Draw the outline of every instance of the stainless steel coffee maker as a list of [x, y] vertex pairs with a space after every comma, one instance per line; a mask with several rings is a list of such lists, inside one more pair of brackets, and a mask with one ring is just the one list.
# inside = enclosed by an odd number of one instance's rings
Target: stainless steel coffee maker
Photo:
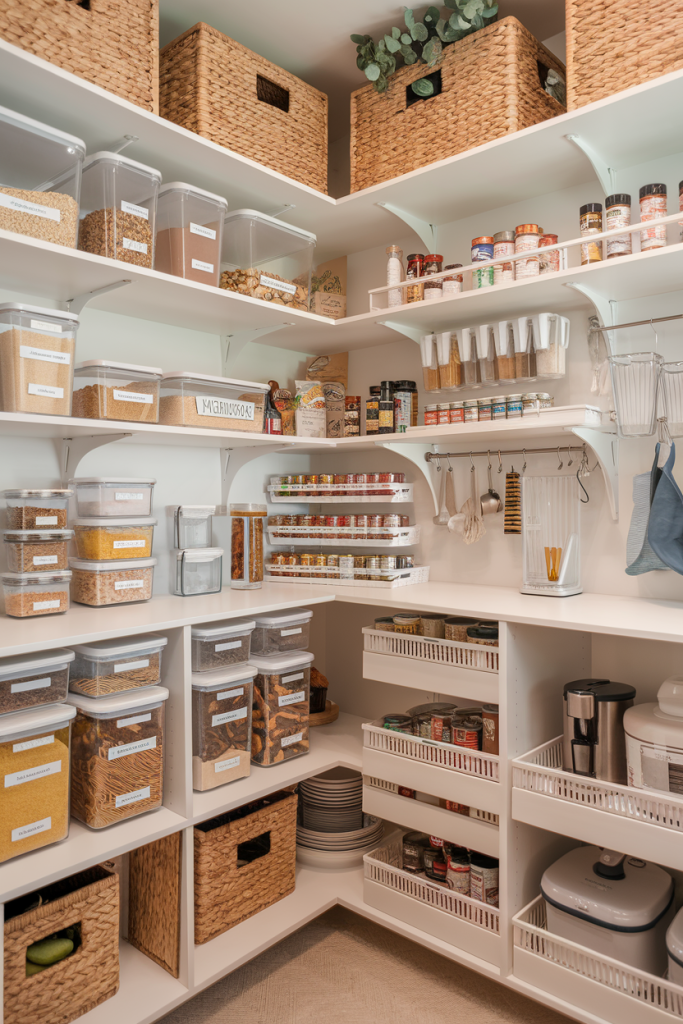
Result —
[[577, 774], [620, 784], [627, 784], [627, 767], [623, 721], [624, 711], [633, 705], [636, 692], [634, 687], [605, 679], [582, 679], [564, 685], [564, 703], [563, 770]]

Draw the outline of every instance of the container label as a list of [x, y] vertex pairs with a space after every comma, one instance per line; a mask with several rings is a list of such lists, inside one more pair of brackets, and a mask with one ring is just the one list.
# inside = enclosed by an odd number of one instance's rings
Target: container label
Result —
[[113, 669], [114, 673], [117, 673], [125, 671], [129, 671], [149, 667], [149, 659], [139, 659], [141, 660], [118, 664], [114, 664]]
[[151, 712], [117, 720], [116, 725], [117, 728], [123, 728], [144, 722], [151, 721]]
[[149, 749], [156, 749], [157, 737], [155, 736], [149, 738], [110, 748], [108, 751], [108, 760], [113, 760]]
[[59, 223], [61, 219], [61, 214], [60, 210], [31, 202], [0, 192], [0, 206], [17, 211], [52, 220]]
[[286, 747], [299, 742], [303, 739], [303, 732], [300, 732], [281, 739], [281, 747]]
[[28, 394], [43, 397], [62, 399], [64, 396], [64, 389], [59, 387], [51, 386], [40, 384], [28, 383]]
[[283, 637], [302, 633], [302, 627], [290, 629], [280, 631], [280, 635]]
[[241, 760], [240, 755], [220, 762], [215, 762], [215, 772], [218, 773], [229, 769], [235, 767], [239, 765]]
[[239, 641], [234, 641], [216, 644], [215, 647], [215, 652], [219, 652], [227, 650], [238, 649], [242, 644], [242, 640], [237, 640]]
[[[62, 329], [62, 325], [61, 324], [38, 320], [30, 319], [30, 325], [32, 330], [42, 330], [57, 333], [61, 333]], [[50, 352], [49, 355], [64, 355], [61, 353], [54, 353]], [[71, 358], [67, 356], [67, 363]]]
[[36, 516], [35, 521], [37, 525], [58, 525], [58, 517], [54, 516]]
[[142, 501], [144, 496], [143, 493], [137, 492], [115, 492], [115, 501]]
[[246, 707], [221, 714], [212, 716], [212, 728], [226, 723], [232, 721], [243, 719], [247, 717], [248, 710]]
[[113, 541], [113, 549], [145, 548], [147, 542], [143, 539], [137, 539], [135, 540]]
[[119, 581], [115, 582], [114, 587], [115, 590], [143, 589], [144, 585], [144, 580], [140, 579], [141, 580], [135, 580]]
[[264, 274], [261, 274], [259, 280], [260, 285], [266, 287], [285, 292], [292, 295], [296, 293], [297, 286], [291, 283], [276, 279]]
[[51, 830], [51, 816], [35, 822], [12, 830], [11, 835], [11, 841], [15, 842], [36, 834]]
[[282, 683], [284, 684], [304, 679], [304, 672], [302, 672], [282, 677]]
[[113, 396], [115, 401], [132, 402], [143, 404], [152, 404], [154, 400], [154, 396], [152, 394], [140, 393], [124, 390], [113, 389]]
[[215, 230], [208, 227], [191, 222], [190, 225], [190, 232], [216, 241], [217, 233]]
[[50, 687], [51, 683], [51, 677], [46, 677], [40, 679], [14, 683], [11, 684], [10, 693], [17, 693]]
[[123, 245], [124, 249], [132, 250], [141, 253], [147, 254], [148, 250], [147, 243], [138, 242], [138, 241], [123, 237]]
[[149, 209], [121, 200], [121, 211], [132, 214], [145, 220], [149, 220]]
[[253, 421], [255, 417], [255, 404], [237, 399], [230, 399], [208, 396], [195, 396], [197, 415], [205, 416], [236, 419]]
[[46, 610], [60, 607], [60, 600], [50, 600], [48, 601], [33, 602], [32, 606], [34, 611]]
[[53, 565], [57, 564], [59, 560], [57, 556], [34, 556], [32, 560], [34, 565]]
[[13, 752], [20, 752], [38, 747], [52, 744], [54, 741], [54, 734], [49, 735], [13, 744]]
[[145, 799], [149, 799], [151, 794], [150, 787], [148, 786], [143, 788], [115, 798], [115, 803], [116, 809]]
[[30, 359], [40, 361], [69, 365], [71, 361], [71, 357], [70, 353], [42, 349], [31, 346], [20, 345], [20, 358]]
[[244, 695], [244, 687], [240, 687], [227, 691], [223, 691], [216, 694], [216, 700], [220, 701], [226, 699], [233, 698]]
[[305, 699], [305, 691], [300, 691], [279, 697], [278, 704], [281, 707], [303, 702]]
[[191, 263], [192, 269], [193, 269], [209, 273], [214, 273], [214, 264], [192, 258]]
[[5, 789], [11, 787], [55, 774], [60, 773], [62, 769], [62, 761], [58, 760], [50, 763], [43, 764], [27, 769], [18, 772], [5, 775], [4, 780]]

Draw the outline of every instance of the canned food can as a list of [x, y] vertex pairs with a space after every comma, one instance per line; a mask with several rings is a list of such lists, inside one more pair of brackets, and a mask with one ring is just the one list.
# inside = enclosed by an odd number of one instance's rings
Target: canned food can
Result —
[[452, 740], [453, 744], [475, 750], [481, 750], [482, 721], [473, 717], [467, 718], [459, 718], [453, 726]]
[[470, 897], [494, 907], [499, 907], [499, 863], [497, 859], [482, 854], [475, 853], [471, 854], [470, 874]]
[[431, 715], [431, 739], [438, 742], [451, 743], [452, 714], [450, 712], [438, 711], [434, 711]]
[[466, 852], [461, 853], [459, 852], [450, 854], [448, 861], [447, 876], [447, 881], [449, 888], [463, 896], [470, 896], [470, 862]]

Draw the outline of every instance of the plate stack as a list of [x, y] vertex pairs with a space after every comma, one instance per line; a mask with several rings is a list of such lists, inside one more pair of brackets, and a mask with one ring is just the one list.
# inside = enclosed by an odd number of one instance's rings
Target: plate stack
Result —
[[297, 860], [310, 865], [343, 866], [357, 863], [363, 855], [377, 845], [382, 838], [383, 826], [382, 820], [362, 813], [362, 776], [359, 772], [339, 767], [299, 783], [299, 817], [297, 827]]

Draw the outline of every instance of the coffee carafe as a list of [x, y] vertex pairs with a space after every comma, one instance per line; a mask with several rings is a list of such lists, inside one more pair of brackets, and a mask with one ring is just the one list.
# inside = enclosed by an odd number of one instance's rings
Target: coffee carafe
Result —
[[564, 704], [563, 769], [572, 773], [621, 784], [627, 784], [626, 752], [623, 719], [626, 709], [632, 706], [636, 693], [635, 688], [629, 685], [604, 679], [584, 679], [568, 683], [564, 687]]

